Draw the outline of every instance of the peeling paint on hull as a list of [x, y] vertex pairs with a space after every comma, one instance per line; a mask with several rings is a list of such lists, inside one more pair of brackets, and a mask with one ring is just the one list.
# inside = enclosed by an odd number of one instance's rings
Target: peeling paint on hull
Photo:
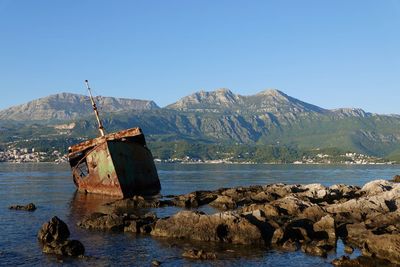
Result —
[[70, 147], [68, 156], [72, 171], [74, 182], [79, 191], [90, 193], [96, 193], [114, 196], [121, 198], [126, 198], [135, 195], [153, 195], [159, 193], [161, 188], [155, 164], [150, 150], [147, 148], [144, 136], [140, 128], [132, 128], [126, 130], [89, 140], [79, 144]]

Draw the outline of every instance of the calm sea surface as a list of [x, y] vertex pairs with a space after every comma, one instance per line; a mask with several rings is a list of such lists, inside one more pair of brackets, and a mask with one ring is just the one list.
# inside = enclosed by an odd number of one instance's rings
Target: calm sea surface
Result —
[[[193, 266], [197, 265], [218, 266], [329, 266], [332, 259], [343, 254], [343, 246], [339, 244], [337, 251], [326, 259], [306, 255], [300, 252], [285, 253], [253, 247], [203, 243], [186, 243], [182, 241], [159, 239], [131, 234], [115, 234], [84, 230], [76, 227], [76, 223], [85, 215], [103, 209], [102, 204], [113, 199], [96, 195], [84, 195], [76, 193], [68, 165], [42, 164], [12, 164], [0, 163], [0, 265], [5, 266], [24, 265], [29, 266], [42, 265], [93, 266], [150, 266], [153, 259], [161, 261], [163, 266]], [[180, 194], [198, 190], [280, 182], [287, 183], [320, 183], [326, 185], [341, 183], [360, 185], [375, 179], [390, 179], [396, 174], [400, 174], [400, 166], [341, 166], [299, 165], [205, 165], [162, 164], [157, 166], [162, 186], [162, 194]], [[71, 238], [80, 240], [86, 248], [87, 259], [64, 259], [62, 263], [55, 256], [43, 254], [36, 238], [37, 233], [43, 223], [56, 215], [67, 223], [71, 232]], [[192, 247], [211, 249], [221, 252], [219, 259], [214, 261], [192, 261], [181, 258], [183, 249]], [[34, 202], [38, 208], [35, 212], [15, 211], [9, 210], [8, 206], [15, 204], [25, 204]], [[175, 213], [179, 209], [170, 207], [151, 210], [161, 217]]]

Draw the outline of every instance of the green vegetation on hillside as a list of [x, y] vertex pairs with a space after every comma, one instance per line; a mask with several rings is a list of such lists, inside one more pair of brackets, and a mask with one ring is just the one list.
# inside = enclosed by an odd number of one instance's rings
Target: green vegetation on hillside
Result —
[[[340, 156], [347, 151], [370, 156], [400, 160], [400, 116], [388, 116], [367, 113], [359, 109], [350, 109], [328, 110], [295, 99], [277, 90], [265, 91], [253, 96], [244, 96], [236, 95], [228, 90], [218, 90], [214, 92], [199, 92], [184, 98], [166, 108], [161, 108], [149, 106], [147, 110], [125, 106], [121, 107], [122, 100], [112, 101], [106, 105], [109, 112], [101, 112], [101, 118], [108, 133], [134, 127], [141, 127], [156, 158], [162, 159], [187, 157], [193, 159], [208, 160], [229, 159], [235, 161], [270, 162], [290, 162], [304, 160], [312, 161], [313, 157], [319, 157], [319, 160], [328, 162], [347, 161]], [[82, 96], [63, 94], [59, 97], [50, 97], [53, 104], [51, 109], [42, 101], [33, 101], [28, 106], [32, 108], [24, 111], [27, 118], [36, 118], [33, 122], [26, 120], [16, 120], [24, 106], [19, 106], [3, 112], [4, 117], [0, 122], [0, 148], [5, 149], [10, 146], [21, 147], [37, 147], [47, 151], [53, 149], [65, 152], [69, 145], [98, 136], [96, 121], [86, 101], [81, 101]], [[85, 109], [77, 118], [65, 120], [58, 118], [54, 120], [44, 119], [39, 121], [37, 118], [52, 118], [54, 112], [68, 115], [70, 111], [79, 111]], [[66, 110], [65, 99], [72, 99], [71, 105]], [[333, 149], [341, 152], [323, 153], [318, 151]], [[315, 156], [321, 153], [330, 157]]]

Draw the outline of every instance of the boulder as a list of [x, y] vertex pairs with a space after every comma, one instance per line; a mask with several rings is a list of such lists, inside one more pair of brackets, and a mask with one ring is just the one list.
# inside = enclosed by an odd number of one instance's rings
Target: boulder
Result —
[[85, 249], [83, 245], [80, 241], [76, 240], [68, 240], [70, 233], [67, 225], [61, 220], [55, 216], [49, 222], [45, 223], [39, 231], [38, 236], [39, 241], [42, 245], [42, 250], [44, 253], [48, 253], [60, 255], [65, 256], [79, 256], [84, 255]]
[[400, 234], [376, 234], [372, 231], [368, 229], [364, 223], [360, 223], [358, 224], [351, 224], [347, 225], [347, 241], [358, 246], [358, 247], [362, 248], [363, 255], [370, 256], [374, 256], [383, 259], [387, 260], [393, 263], [400, 264], [400, 254], [398, 253], [400, 250]]
[[373, 184], [363, 189], [366, 190], [364, 196], [355, 199], [351, 199], [343, 203], [333, 204], [325, 207], [326, 211], [332, 214], [344, 213], [348, 213], [352, 220], [356, 222], [361, 222], [374, 217], [380, 214], [384, 214], [396, 211], [398, 206], [400, 205], [400, 188], [390, 189], [387, 187], [382, 188], [380, 183], [377, 184], [379, 185]]
[[86, 217], [81, 221], [76, 224], [80, 227], [86, 229], [92, 229], [106, 231], [112, 231], [116, 232], [123, 231], [125, 225], [124, 221], [124, 217], [116, 214], [106, 214], [98, 212], [96, 212]]
[[68, 227], [65, 223], [56, 216], [55, 216], [48, 222], [43, 224], [38, 234], [38, 239], [43, 243], [49, 243], [54, 241], [58, 241], [61, 242], [66, 240], [69, 238], [70, 234]]
[[249, 212], [257, 210], [261, 210], [265, 215], [267, 217], [275, 217], [279, 216], [279, 209], [270, 204], [250, 204], [252, 205], [244, 206], [241, 210], [241, 212]]
[[253, 196], [251, 196], [251, 201], [255, 203], [264, 203], [273, 201], [277, 199], [276, 195], [273, 194], [269, 192], [265, 192], [263, 191], [258, 193]]
[[155, 223], [154, 229], [150, 234], [154, 236], [167, 237], [205, 241], [223, 242], [237, 244], [265, 244], [260, 229], [255, 225], [251, 223], [246, 219], [232, 212], [217, 213], [212, 215], [207, 215], [201, 212], [187, 211], [181, 211], [171, 217], [160, 219]]
[[372, 218], [368, 219], [364, 222], [367, 229], [369, 229], [376, 234], [385, 234], [383, 233], [392, 234], [400, 234], [400, 212], [396, 211], [397, 212], [392, 212], [385, 214], [379, 214]]
[[152, 213], [145, 214], [144, 216], [140, 216], [132, 214], [128, 215], [128, 214], [121, 215], [113, 214], [107, 214], [96, 212], [86, 217], [81, 221], [77, 225], [82, 228], [87, 229], [91, 229], [103, 231], [123, 232], [142, 233], [150, 233], [153, 228], [154, 222], [158, 219], [156, 215]]
[[334, 218], [330, 215], [325, 215], [327, 216], [322, 217], [319, 221], [313, 224], [314, 235], [319, 239], [327, 240], [327, 245], [334, 247], [336, 247], [336, 240], [337, 242], [336, 233], [336, 229], [335, 222]]
[[340, 184], [336, 184], [329, 187], [329, 190], [337, 196], [336, 199], [336, 200], [340, 201], [358, 197], [360, 196], [359, 189], [360, 191], [360, 187], [351, 185]]
[[345, 230], [346, 234], [344, 235], [346, 242], [353, 244], [360, 248], [364, 246], [363, 245], [366, 239], [369, 235], [370, 234], [364, 223], [355, 223], [353, 224], [349, 224], [345, 225]]
[[267, 217], [262, 210], [254, 210], [254, 211], [243, 213], [241, 213], [241, 217], [246, 219], [252, 224], [256, 226], [259, 230], [264, 241], [266, 246], [270, 247], [271, 246], [275, 246], [283, 237], [284, 233], [279, 224], [272, 219]]
[[364, 247], [363, 249], [369, 254], [378, 258], [387, 260], [393, 263], [400, 264], [400, 235], [398, 234], [394, 235], [388, 234], [376, 235], [370, 232], [365, 241]]
[[365, 193], [365, 195], [370, 196], [379, 194], [384, 192], [389, 191], [393, 189], [393, 183], [390, 182], [386, 180], [375, 180], [366, 184], [361, 188], [360, 192]]
[[[253, 198], [264, 190], [262, 186], [250, 186], [248, 187], [240, 187], [227, 189], [220, 191], [220, 195], [229, 197], [239, 206], [246, 204], [254, 202]], [[264, 193], [268, 194], [270, 193], [266, 192]]]
[[284, 235], [281, 242], [284, 242], [288, 240], [305, 243], [307, 243], [313, 240], [314, 238], [313, 221], [312, 221], [308, 219], [293, 219], [288, 222], [284, 227]]
[[312, 206], [305, 208], [299, 215], [300, 218], [306, 218], [316, 222], [318, 221], [327, 214], [325, 210], [319, 206], [317, 205], [312, 205]]
[[210, 203], [209, 205], [216, 208], [224, 210], [228, 210], [235, 209], [237, 206], [236, 202], [229, 196], [221, 195], [223, 196], [218, 196], [215, 200]]
[[303, 200], [293, 195], [289, 195], [284, 197], [270, 203], [272, 205], [278, 209], [279, 213], [279, 215], [288, 215], [295, 216], [301, 214], [305, 209], [314, 205], [316, 205], [309, 202]]
[[173, 200], [172, 201], [176, 206], [190, 208], [195, 208], [209, 203], [217, 198], [217, 194], [211, 191], [197, 191], [184, 195], [175, 196]]
[[115, 209], [125, 210], [141, 208], [155, 208], [160, 206], [160, 202], [158, 199], [152, 198], [147, 198], [147, 199], [142, 196], [134, 196], [131, 198], [121, 199], [105, 204], [106, 206], [110, 206], [114, 208]]
[[301, 186], [301, 189], [305, 191], [301, 191], [296, 195], [306, 197], [313, 203], [319, 203], [325, 201], [330, 192], [329, 191], [326, 187], [320, 184], [307, 184], [309, 185], [305, 185]]
[[264, 192], [271, 194], [277, 198], [281, 198], [286, 196], [291, 193], [292, 193], [293, 189], [292, 191], [293, 186], [280, 183], [275, 183], [277, 184], [272, 184], [264, 186], [263, 189]]
[[151, 213], [146, 214], [146, 215], [126, 220], [124, 231], [125, 232], [139, 233], [148, 234], [153, 230], [155, 221], [158, 219], [156, 215], [152, 213]]
[[65, 256], [71, 256], [75, 257], [79, 256], [84, 255], [85, 249], [83, 245], [80, 241], [76, 240], [64, 240], [66, 241], [59, 242], [55, 242], [47, 243], [43, 244], [43, 250], [42, 250], [44, 253], [60, 255]]

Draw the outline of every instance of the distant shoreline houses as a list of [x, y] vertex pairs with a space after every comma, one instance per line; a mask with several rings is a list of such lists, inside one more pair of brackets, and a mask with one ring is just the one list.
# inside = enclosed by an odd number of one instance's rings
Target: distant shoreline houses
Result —
[[[156, 158], [153, 160], [157, 163], [171, 163], [194, 164], [293, 164], [297, 165], [302, 164], [334, 164], [357, 165], [396, 164], [396, 162], [384, 160], [385, 159], [352, 152], [349, 152], [342, 155], [334, 156], [327, 154], [317, 154], [314, 156], [304, 156], [300, 159], [290, 162], [282, 162], [278, 161], [270, 162], [255, 162], [251, 160], [238, 160], [231, 157], [220, 159], [213, 159], [205, 160], [198, 158], [186, 156], [179, 158], [174, 158], [162, 159]], [[38, 151], [34, 148], [10, 148], [0, 152], [0, 162], [19, 163], [36, 163], [43, 162], [68, 163], [67, 155], [57, 150], [49, 151], [48, 152]]]
[[67, 157], [57, 150], [50, 152], [46, 152], [36, 151], [35, 148], [30, 149], [26, 148], [11, 148], [4, 151], [0, 151], [0, 162], [23, 163], [27, 163], [50, 162], [54, 162], [59, 163], [68, 162]]

